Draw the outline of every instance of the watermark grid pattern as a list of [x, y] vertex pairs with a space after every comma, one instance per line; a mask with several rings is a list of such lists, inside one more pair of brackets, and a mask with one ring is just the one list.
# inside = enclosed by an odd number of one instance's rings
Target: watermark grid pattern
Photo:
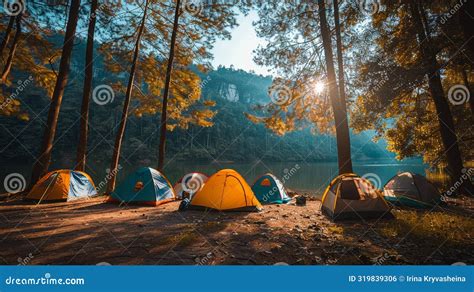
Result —
[[[22, 239], [27, 241], [31, 245], [35, 252], [29, 254], [26, 258], [19, 258], [19, 264], [29, 264], [35, 257], [40, 256], [43, 245], [47, 243], [49, 239], [53, 234], [46, 238], [39, 244], [34, 244], [26, 237], [22, 233], [20, 227], [17, 231], [22, 238]], [[109, 229], [103, 225], [98, 225], [95, 227], [100, 228], [100, 232], [105, 232], [108, 234], [124, 249], [123, 254], [128, 250], [131, 249], [140, 236], [153, 227], [148, 227], [137, 235], [136, 239], [128, 244], [124, 243], [115, 236], [114, 231]], [[18, 228], [19, 227], [29, 218], [39, 214], [46, 215], [48, 214], [41, 208], [31, 208], [29, 212], [22, 219], [18, 220], [12, 221], [5, 215], [0, 213], [0, 216], [7, 222], [14, 222]], [[206, 236], [198, 232], [197, 227], [192, 231], [199, 234], [210, 247], [210, 251], [206, 255], [204, 262], [201, 264], [207, 264], [215, 250], [224, 244], [225, 243], [218, 243], [217, 245], [208, 240]], [[377, 222], [366, 222], [361, 218], [367, 228], [365, 232], [360, 236], [361, 240], [369, 232], [377, 234], [376, 230], [371, 227], [377, 225]], [[69, 262], [73, 261], [76, 256], [81, 252], [83, 252], [89, 243], [95, 239], [92, 236], [77, 252], [73, 257], [69, 259]], [[33, 120], [37, 119], [41, 121], [40, 117], [46, 109], [45, 107], [44, 109], [37, 113], [32, 112], [35, 116]], [[173, 253], [173, 255], [180, 259], [179, 254], [173, 251], [174, 247], [171, 247], [166, 254]], [[266, 167], [270, 172], [270, 168], [262, 161], [257, 161], [254, 166], [260, 163]], [[22, 3], [21, 1], [17, 2], [18, 1], [4, 1], [4, 5], [7, 5], [6, 3], [10, 3], [8, 5], [13, 5], [12, 2], [18, 3]], [[16, 136], [9, 132], [5, 127], [4, 130], [12, 136], [12, 140], [16, 140]], [[399, 243], [400, 245], [410, 233], [409, 231], [405, 236], [400, 239]], [[0, 242], [4, 242], [9, 236], [9, 234], [5, 234], [3, 238], [0, 239]], [[300, 156], [306, 164], [305, 158], [299, 153], [293, 149], [296, 155]], [[387, 252], [382, 255], [382, 259], [388, 258], [390, 256]], [[180, 216], [184, 223], [187, 219], [179, 213], [175, 216]], [[103, 142], [108, 143], [109, 137], [102, 137]], [[249, 126], [242, 130], [241, 135], [242, 135], [248, 130]], [[383, 242], [388, 251], [390, 245], [386, 242]], [[18, 13], [12, 8], [8, 8], [11, 13]], [[165, 254], [162, 258], [156, 261], [156, 265], [160, 263], [160, 260], [167, 256]], [[228, 147], [237, 141], [238, 137], [228, 145]], [[364, 0], [359, 3], [365, 3], [360, 7], [367, 7]], [[73, 216], [74, 215], [80, 214], [80, 211], [75, 210]], [[209, 214], [203, 213], [201, 218], [203, 219]], [[168, 164], [173, 162], [173, 157], [167, 161]], [[439, 250], [446, 243], [442, 242], [439, 246]], [[124, 157], [125, 162], [131, 165], [132, 163], [128, 162], [126, 157]], [[51, 275], [45, 275], [45, 279], [46, 278], [50, 279]], [[113, 101], [113, 90], [112, 93], [106, 96], [112, 96]], [[26, 4], [24, 7], [20, 7], [20, 11], [26, 7]], [[28, 152], [30, 155], [36, 159], [34, 155]], [[59, 227], [64, 227], [64, 223], [62, 223]], [[341, 259], [345, 254], [345, 253], [340, 255]], [[66, 134], [72, 127], [65, 131]], [[201, 145], [202, 149], [206, 150], [206, 148]], [[375, 11], [372, 7], [369, 11]], [[60, 137], [55, 141], [58, 141], [62, 138]], [[192, 8], [194, 12], [197, 8]], [[467, 232], [464, 230], [460, 229], [460, 231]], [[187, 133], [191, 137], [193, 137], [191, 134]], [[183, 148], [187, 147], [187, 145], [184, 145]], [[17, 190], [21, 191], [22, 187]], [[120, 65], [120, 61], [116, 63]], [[219, 157], [217, 157], [216, 160], [217, 162]], [[33, 254], [38, 255], [33, 257]], [[277, 144], [272, 147], [276, 147], [278, 143]], [[175, 246], [179, 244], [178, 241]], [[5, 11], [8, 10], [4, 7]], [[195, 137], [199, 132], [194, 135]], [[22, 146], [27, 149], [23, 144]], [[379, 261], [383, 261], [380, 258]], [[192, 1], [186, 1], [189, 2], [194, 2]], [[468, 96], [467, 100], [470, 98]], [[29, 126], [27, 125], [25, 128]], [[383, 262], [379, 263], [382, 264]]]

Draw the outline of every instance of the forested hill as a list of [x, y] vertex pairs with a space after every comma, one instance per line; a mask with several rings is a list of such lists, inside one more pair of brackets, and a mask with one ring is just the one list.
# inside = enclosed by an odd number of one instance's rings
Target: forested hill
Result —
[[[266, 77], [235, 69], [222, 67], [201, 75], [202, 99], [210, 99], [216, 101], [214, 127], [206, 128], [192, 126], [186, 130], [178, 129], [168, 133], [167, 150], [167, 159], [203, 161], [253, 161], [257, 159], [281, 161], [309, 161], [336, 160], [335, 138], [323, 135], [314, 136], [308, 131], [291, 133], [281, 137], [275, 135], [261, 125], [255, 125], [244, 116], [244, 112], [252, 112], [253, 105], [270, 102], [267, 90], [272, 81], [270, 77]], [[2, 159], [21, 161], [26, 163], [33, 162], [33, 156], [37, 154], [48, 110], [49, 100], [45, 93], [28, 83], [18, 97], [31, 122], [25, 122], [9, 117], [0, 117], [0, 147]], [[84, 43], [75, 46], [74, 58], [71, 65], [72, 71], [69, 84], [65, 92], [53, 156], [53, 160], [62, 165], [72, 164], [75, 159], [78, 139], [79, 115], [81, 106], [84, 59]], [[109, 163], [111, 157], [115, 136], [115, 131], [121, 115], [123, 96], [117, 93], [110, 103], [99, 105], [91, 101], [89, 150], [89, 162]], [[158, 134], [159, 116], [144, 116], [140, 118], [132, 116], [127, 126], [123, 147], [123, 157], [130, 161], [155, 162], [158, 150]], [[352, 147], [355, 161], [376, 157], [394, 157], [381, 146], [370, 141], [369, 135], [352, 136]], [[127, 75], [112, 76], [105, 71], [99, 55], [95, 63], [96, 68], [94, 86], [125, 80]], [[21, 72], [13, 72], [15, 79], [28, 80]], [[140, 106], [134, 101], [133, 106]]]

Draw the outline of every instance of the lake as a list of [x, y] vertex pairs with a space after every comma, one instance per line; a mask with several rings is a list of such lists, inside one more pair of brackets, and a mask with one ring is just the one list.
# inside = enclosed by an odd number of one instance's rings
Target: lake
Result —
[[[165, 173], [168, 178], [173, 184], [184, 175], [190, 172], [198, 171], [210, 175], [221, 169], [227, 168], [231, 168], [236, 170], [251, 184], [261, 175], [268, 172], [272, 173], [284, 181], [286, 187], [292, 190], [304, 192], [317, 196], [321, 196], [329, 182], [337, 175], [337, 162], [286, 162], [270, 163], [266, 162], [242, 163], [202, 163], [176, 162], [166, 164]], [[394, 159], [379, 159], [381, 160], [361, 161], [354, 161], [354, 171], [358, 174], [366, 177], [372, 181], [378, 188], [382, 188], [385, 183], [393, 176], [400, 172], [409, 171], [425, 175], [429, 174], [426, 167], [420, 159], [412, 159], [404, 161], [398, 161]], [[3, 182], [8, 173], [21, 173], [28, 181], [30, 174], [30, 166], [26, 165], [9, 163], [0, 169], [0, 178]], [[87, 170], [97, 186], [105, 179], [108, 164], [101, 163]], [[118, 182], [143, 164], [138, 162], [136, 165], [124, 165], [118, 174]], [[63, 168], [67, 166], [54, 163], [50, 169]], [[1, 193], [5, 192], [3, 183], [0, 186]]]

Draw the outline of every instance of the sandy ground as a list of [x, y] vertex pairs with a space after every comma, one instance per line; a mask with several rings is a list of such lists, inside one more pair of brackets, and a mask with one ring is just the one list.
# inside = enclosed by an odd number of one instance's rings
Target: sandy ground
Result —
[[[141, 264], [149, 265], [166, 264], [206, 265], [217, 264], [252, 264], [271, 265], [282, 262], [290, 264], [450, 264], [458, 262], [474, 264], [474, 250], [472, 213], [456, 216], [451, 223], [456, 226], [460, 225], [424, 238], [418, 227], [410, 226], [411, 222], [422, 222], [423, 214], [417, 212], [393, 211], [397, 219], [389, 221], [379, 221], [332, 223], [320, 213], [320, 201], [308, 201], [307, 206], [283, 205], [266, 206], [263, 212], [253, 213], [200, 212], [196, 211], [177, 212], [179, 201], [157, 207], [123, 206], [103, 203], [103, 197], [80, 202], [34, 205], [18, 202], [0, 203], [0, 264], [91, 264], [132, 265]], [[407, 221], [401, 217], [415, 218]]]

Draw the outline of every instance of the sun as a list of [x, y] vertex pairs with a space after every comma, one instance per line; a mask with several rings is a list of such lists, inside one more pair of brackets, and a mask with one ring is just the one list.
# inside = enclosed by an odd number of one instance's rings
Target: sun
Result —
[[315, 84], [314, 89], [316, 94], [320, 94], [323, 93], [326, 87], [324, 82], [322, 81], [317, 81]]

